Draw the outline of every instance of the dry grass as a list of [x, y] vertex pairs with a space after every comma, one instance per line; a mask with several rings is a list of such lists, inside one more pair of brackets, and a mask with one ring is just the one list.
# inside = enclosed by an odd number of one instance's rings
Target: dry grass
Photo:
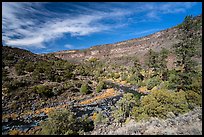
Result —
[[84, 104], [82, 105], [86, 104], [89, 104], [94, 102], [100, 100], [110, 97], [117, 95], [117, 91], [115, 91], [112, 87], [111, 89], [107, 89], [104, 93], [93, 98], [80, 102], [79, 104]]
[[68, 105], [59, 105], [55, 107], [53, 107], [47, 108], [49, 107], [41, 109], [35, 111], [35, 114], [39, 114], [43, 112], [47, 114], [52, 111], [59, 108], [64, 108]]
[[143, 86], [139, 88], [138, 91], [140, 93], [149, 92], [149, 89], [148, 91], [147, 86]]
[[127, 81], [121, 81], [120, 84], [124, 84], [123, 85], [127, 84]]
[[97, 114], [98, 113], [94, 112], [91, 118], [93, 119], [91, 120], [95, 120], [97, 115]]

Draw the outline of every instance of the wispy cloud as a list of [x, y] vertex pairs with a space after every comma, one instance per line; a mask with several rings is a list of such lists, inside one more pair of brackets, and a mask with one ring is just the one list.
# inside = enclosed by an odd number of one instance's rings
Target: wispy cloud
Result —
[[[32, 48], [46, 48], [46, 43], [50, 42], [63, 37], [68, 33], [72, 37], [86, 36], [95, 33], [104, 31], [108, 32], [114, 29], [125, 27], [129, 24], [133, 22], [138, 22], [143, 21], [149, 19], [154, 19], [159, 20], [161, 14], [171, 14], [183, 12], [192, 7], [196, 3], [150, 3], [146, 4], [133, 2], [134, 3], [113, 3], [115, 2], [108, 3], [104, 2], [104, 3], [58, 3], [55, 4], [62, 4], [58, 6], [59, 11], [53, 9], [49, 9], [48, 6], [51, 3], [44, 3], [32, 2], [34, 3], [24, 2], [19, 3], [11, 2], [2, 2], [2, 41], [7, 45], [12, 46]], [[146, 16], [141, 17], [137, 20], [131, 21], [127, 21], [127, 18], [131, 15], [135, 15], [140, 13], [145, 13]], [[133, 34], [135, 35], [144, 34], [154, 30], [144, 30], [144, 31]]]
[[150, 33], [161, 30], [159, 29], [150, 29], [148, 30], [140, 31], [132, 33], [130, 34], [135, 35], [137, 35], [135, 36], [140, 35]]
[[[36, 12], [36, 10], [32, 8], [26, 3], [3, 3], [2, 8], [3, 8], [2, 27], [3, 31], [2, 34], [3, 40], [6, 44], [11, 46], [28, 47], [45, 48], [44, 42], [47, 42], [51, 40], [54, 40], [63, 36], [64, 34], [69, 33], [72, 37], [78, 36], [82, 36], [106, 30], [108, 30], [112, 27], [117, 27], [114, 25], [103, 24], [98, 21], [109, 18], [121, 17], [129, 13], [125, 11], [121, 11], [117, 9], [115, 9], [111, 12], [108, 13], [104, 12], [95, 11], [94, 14], [80, 14], [77, 16], [72, 17], [62, 13], [61, 18], [49, 18], [50, 11], [44, 12], [47, 14], [43, 14], [43, 12], [38, 11], [38, 15], [39, 13], [47, 17], [46, 19], [44, 16], [44, 24], [38, 21], [36, 22], [37, 18], [29, 18], [26, 15], [23, 19], [19, 14], [22, 9], [28, 12], [28, 14], [32, 14]], [[119, 23], [118, 27], [122, 26]], [[39, 6], [43, 7], [42, 5]]]
[[175, 2], [177, 3], [169, 2], [164, 2], [162, 3], [152, 3], [144, 5], [144, 9], [145, 9], [150, 12], [148, 12], [147, 11], [146, 16], [151, 19], [157, 19], [159, 20], [161, 15], [168, 14], [183, 13], [187, 11], [185, 10], [187, 10], [196, 4], [195, 2]]
[[64, 45], [65, 48], [72, 49], [74, 46], [70, 44], [68, 44]]

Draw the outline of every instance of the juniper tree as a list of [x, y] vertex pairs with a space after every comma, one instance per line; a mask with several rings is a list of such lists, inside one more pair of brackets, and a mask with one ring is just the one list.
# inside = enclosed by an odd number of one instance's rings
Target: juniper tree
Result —
[[192, 82], [192, 75], [195, 71], [196, 62], [191, 59], [195, 56], [196, 49], [195, 48], [195, 39], [197, 39], [193, 36], [193, 32], [192, 27], [193, 23], [192, 16], [186, 16], [185, 19], [180, 28], [181, 37], [180, 42], [174, 45], [173, 47], [177, 58], [176, 65], [181, 68], [178, 73], [179, 79], [177, 82], [177, 91], [179, 91], [181, 89], [186, 90]]
[[134, 72], [136, 72], [137, 73], [141, 71], [141, 65], [137, 57], [136, 59], [135, 57], [134, 62], [134, 70], [133, 68]]
[[167, 80], [167, 60], [166, 60], [168, 56], [168, 50], [164, 48], [163, 47], [159, 54], [159, 61], [158, 59], [159, 67], [159, 72], [162, 77], [163, 80]]
[[151, 68], [156, 76], [158, 74], [159, 66], [159, 57], [158, 59], [159, 55], [159, 54], [151, 49], [148, 51], [148, 59], [146, 61], [146, 66], [147, 64], [149, 71]]
[[130, 117], [131, 116], [131, 112], [133, 107], [138, 104], [138, 99], [131, 93], [128, 93], [124, 94], [123, 98], [116, 103], [116, 105], [117, 107], [112, 110], [114, 110], [113, 115], [113, 116], [117, 122], [123, 124], [121, 123], [125, 122], [126, 118]]

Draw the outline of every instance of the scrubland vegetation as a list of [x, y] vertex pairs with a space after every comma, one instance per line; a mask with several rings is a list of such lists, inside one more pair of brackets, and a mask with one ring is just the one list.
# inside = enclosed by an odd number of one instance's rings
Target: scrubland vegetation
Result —
[[[77, 117], [76, 115], [70, 108], [58, 109], [49, 112], [48, 119], [44, 121], [40, 124], [41, 130], [35, 133], [36, 134], [62, 135], [81, 134], [85, 132], [93, 130], [97, 125], [110, 123], [112, 121], [124, 124], [129, 119], [133, 119], [137, 121], [150, 119], [152, 117], [156, 117], [162, 119], [166, 119], [170, 112], [176, 115], [182, 114], [194, 109], [194, 108], [198, 106], [202, 107], [202, 71], [201, 66], [192, 59], [200, 53], [200, 48], [196, 48], [202, 43], [202, 39], [193, 35], [193, 31], [199, 27], [200, 23], [194, 23], [191, 16], [187, 16], [182, 24], [178, 26], [182, 34], [179, 44], [178, 42], [170, 51], [164, 48], [159, 52], [149, 49], [144, 65], [142, 65], [137, 57], [134, 58], [133, 65], [130, 67], [110, 65], [103, 62], [96, 58], [91, 58], [80, 64], [68, 62], [69, 61], [51, 59], [49, 60], [42, 60], [34, 62], [20, 59], [15, 63], [13, 72], [16, 76], [10, 78], [8, 70], [3, 68], [2, 73], [3, 74], [2, 81], [3, 93], [7, 95], [7, 99], [17, 100], [21, 103], [25, 103], [32, 98], [36, 99], [40, 99], [35, 108], [41, 108], [42, 104], [49, 99], [55, 98], [66, 93], [74, 93], [78, 96], [95, 95], [93, 94], [103, 95], [102, 92], [108, 89], [105, 80], [111, 80], [122, 85], [137, 86], [139, 93], [146, 93], [139, 96], [132, 93], [123, 93], [123, 97], [112, 107], [110, 116], [108, 117], [101, 112], [96, 112], [91, 116]], [[169, 54], [173, 54], [176, 56], [175, 67], [171, 69], [168, 69], [167, 64], [167, 58]], [[9, 66], [13, 57], [3, 56], [4, 62], [4, 66]], [[15, 104], [7, 106], [12, 112], [16, 112], [18, 107]], [[28, 105], [21, 109], [31, 109]], [[14, 92], [18, 99], [14, 99]], [[13, 131], [12, 134], [18, 133]]]

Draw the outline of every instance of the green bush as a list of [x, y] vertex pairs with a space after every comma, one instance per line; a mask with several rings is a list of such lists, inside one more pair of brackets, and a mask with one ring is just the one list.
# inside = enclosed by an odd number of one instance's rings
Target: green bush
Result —
[[142, 81], [139, 81], [137, 84], [138, 87], [146, 86], [146, 83]]
[[53, 96], [54, 95], [51, 88], [49, 86], [45, 85], [36, 85], [38, 86], [34, 86], [33, 89], [34, 91], [41, 95], [43, 95], [49, 97]]
[[44, 73], [45, 71], [51, 67], [50, 63], [49, 63], [45, 61], [39, 61], [38, 63], [37, 61], [36, 68], [35, 69], [40, 73]]
[[105, 83], [102, 81], [100, 81], [96, 88], [96, 92], [99, 93], [104, 87], [105, 89]]
[[110, 77], [113, 78], [114, 78], [115, 74], [114, 72], [110, 72]]
[[75, 114], [68, 109], [56, 109], [56, 110], [49, 112], [47, 120], [40, 123], [40, 125], [42, 129], [38, 134], [43, 135], [75, 135], [82, 134], [83, 131], [87, 132], [93, 130], [94, 126], [93, 121], [92, 121], [87, 117], [81, 118], [77, 118]]
[[119, 73], [115, 73], [114, 76], [115, 79], [117, 79], [121, 76], [120, 75]]
[[32, 79], [37, 82], [38, 82], [43, 79], [43, 78], [40, 72], [36, 69], [32, 72]]
[[121, 79], [122, 81], [127, 80], [127, 74], [126, 73], [122, 73], [121, 75]]
[[185, 95], [186, 95], [184, 91], [176, 92], [171, 92], [164, 90], [155, 90], [150, 94], [143, 97], [139, 106], [134, 107], [132, 113], [136, 120], [147, 119], [151, 117], [153, 117], [166, 118], [168, 113], [168, 112], [172, 112], [175, 114], [184, 113], [188, 111], [189, 111], [188, 106], [188, 104]]
[[127, 80], [128, 83], [135, 84], [139, 83], [144, 79], [141, 73], [135, 73], [131, 75], [130, 76]]
[[70, 79], [74, 77], [72, 76], [74, 76], [72, 72], [68, 71], [66, 71], [64, 75], [66, 79]]
[[51, 68], [49, 70], [48, 68], [45, 72], [46, 79], [47, 79], [53, 82], [56, 82], [55, 78], [56, 72], [57, 71]]
[[15, 64], [15, 70], [17, 75], [24, 75], [25, 74], [24, 71], [24, 65], [20, 64], [22, 63], [19, 63]]
[[2, 69], [2, 84], [6, 81], [10, 81], [10, 78], [8, 76], [9, 72], [5, 69]]
[[188, 102], [189, 108], [192, 109], [196, 106], [202, 106], [202, 94], [199, 94], [193, 91], [189, 90], [190, 91], [186, 91], [186, 98]]
[[59, 94], [59, 89], [57, 87], [53, 87], [52, 89], [52, 93], [55, 95]]
[[85, 83], [83, 83], [80, 89], [80, 92], [83, 94], [87, 94], [88, 92], [88, 85]]
[[38, 134], [47, 135], [65, 135], [63, 134], [70, 135], [77, 134], [77, 121], [76, 117], [71, 111], [63, 109], [58, 109], [54, 111], [49, 113], [48, 116], [48, 120], [41, 122], [41, 124], [40, 124], [42, 129], [40, 133]]
[[161, 81], [159, 77], [154, 77], [149, 79], [148, 78], [147, 85], [147, 89], [150, 90], [154, 87], [161, 83]]
[[10, 81], [7, 86], [8, 86], [9, 91], [12, 90], [18, 89], [19, 87], [23, 87], [29, 84], [30, 83], [25, 80], [21, 80], [13, 79], [15, 80]]
[[33, 72], [35, 68], [35, 67], [34, 63], [30, 62], [29, 61], [25, 67], [25, 70], [28, 72]]
[[113, 108], [113, 116], [117, 122], [121, 123], [125, 122], [126, 118], [131, 116], [131, 112], [133, 107], [136, 105], [138, 105], [138, 101], [140, 101], [131, 93], [125, 93], [122, 99], [117, 102], [116, 104], [116, 108]]
[[100, 77], [101, 73], [100, 74], [99, 70], [98, 70], [94, 72], [94, 77], [96, 78]]
[[54, 81], [57, 82], [62, 82], [63, 80], [63, 76], [60, 76], [56, 74], [55, 76], [54, 74]]
[[94, 124], [95, 126], [99, 124], [103, 124], [108, 122], [108, 118], [105, 118], [105, 117], [102, 112], [98, 112], [100, 113], [97, 113], [95, 119], [94, 120]]
[[193, 91], [199, 93], [197, 94], [201, 94], [202, 88], [202, 74], [199, 74], [192, 76], [192, 84], [190, 85], [190, 89], [193, 90]]

